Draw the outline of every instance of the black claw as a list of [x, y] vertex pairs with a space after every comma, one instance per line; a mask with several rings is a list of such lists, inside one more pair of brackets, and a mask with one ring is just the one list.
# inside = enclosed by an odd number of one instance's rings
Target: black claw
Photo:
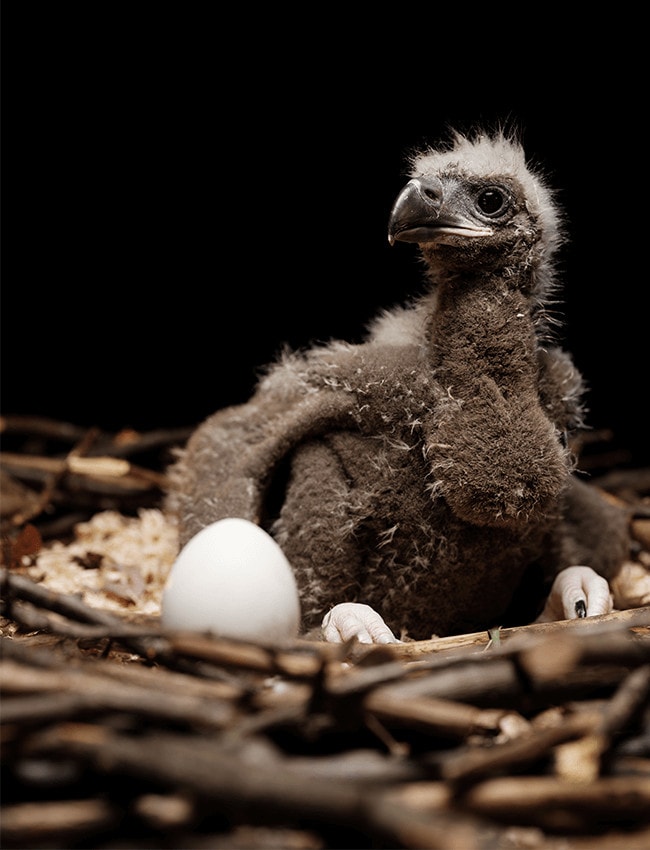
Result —
[[584, 600], [580, 599], [575, 604], [575, 611], [578, 618], [585, 618], [587, 615], [586, 604]]

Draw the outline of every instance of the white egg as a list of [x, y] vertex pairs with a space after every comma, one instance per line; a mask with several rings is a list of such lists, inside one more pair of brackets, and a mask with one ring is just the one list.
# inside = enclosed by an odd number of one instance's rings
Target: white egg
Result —
[[295, 637], [299, 628], [300, 608], [297, 587], [290, 564], [279, 546], [268, 533], [254, 523], [241, 518], [225, 518], [202, 529], [183, 547], [171, 569], [163, 592], [161, 621], [164, 628], [172, 630], [187, 630], [211, 633], [216, 636], [262, 643], [274, 643]]

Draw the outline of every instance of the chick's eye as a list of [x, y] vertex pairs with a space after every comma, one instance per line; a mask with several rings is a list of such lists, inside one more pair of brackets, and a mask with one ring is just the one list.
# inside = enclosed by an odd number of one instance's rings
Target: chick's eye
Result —
[[481, 190], [477, 198], [477, 203], [478, 207], [483, 214], [489, 216], [498, 216], [504, 214], [508, 207], [508, 196], [499, 188], [492, 187]]

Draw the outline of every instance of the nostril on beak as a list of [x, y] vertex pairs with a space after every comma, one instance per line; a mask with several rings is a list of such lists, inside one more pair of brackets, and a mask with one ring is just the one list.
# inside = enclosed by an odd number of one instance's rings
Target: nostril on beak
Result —
[[413, 178], [410, 183], [420, 196], [424, 202], [439, 208], [442, 202], [443, 196], [443, 187], [442, 182], [438, 179], [431, 179]]

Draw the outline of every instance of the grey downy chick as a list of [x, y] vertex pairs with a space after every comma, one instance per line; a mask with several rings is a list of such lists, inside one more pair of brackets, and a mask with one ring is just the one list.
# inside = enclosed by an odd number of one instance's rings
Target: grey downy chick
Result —
[[[577, 476], [566, 439], [583, 425], [583, 381], [568, 354], [553, 344], [548, 304], [556, 289], [555, 256], [563, 238], [561, 216], [543, 177], [527, 166], [521, 144], [503, 134], [453, 135], [449, 144], [414, 155], [410, 179], [396, 200], [389, 220], [389, 241], [416, 243], [426, 268], [426, 294], [376, 317], [362, 345], [337, 341], [284, 355], [268, 366], [249, 402], [219, 410], [199, 426], [171, 468], [167, 508], [178, 516], [182, 546], [204, 526], [226, 517], [241, 516], [265, 528], [281, 546], [293, 568], [299, 589], [304, 633], [323, 626], [326, 639], [341, 640], [353, 634], [374, 642], [390, 641], [396, 635], [419, 639], [478, 630], [537, 615], [554, 577], [568, 617], [576, 616], [575, 599], [583, 599], [587, 613], [603, 613], [611, 604], [607, 585], [629, 553], [628, 517]], [[535, 574], [543, 578], [538, 608], [517, 611], [516, 600]]]

